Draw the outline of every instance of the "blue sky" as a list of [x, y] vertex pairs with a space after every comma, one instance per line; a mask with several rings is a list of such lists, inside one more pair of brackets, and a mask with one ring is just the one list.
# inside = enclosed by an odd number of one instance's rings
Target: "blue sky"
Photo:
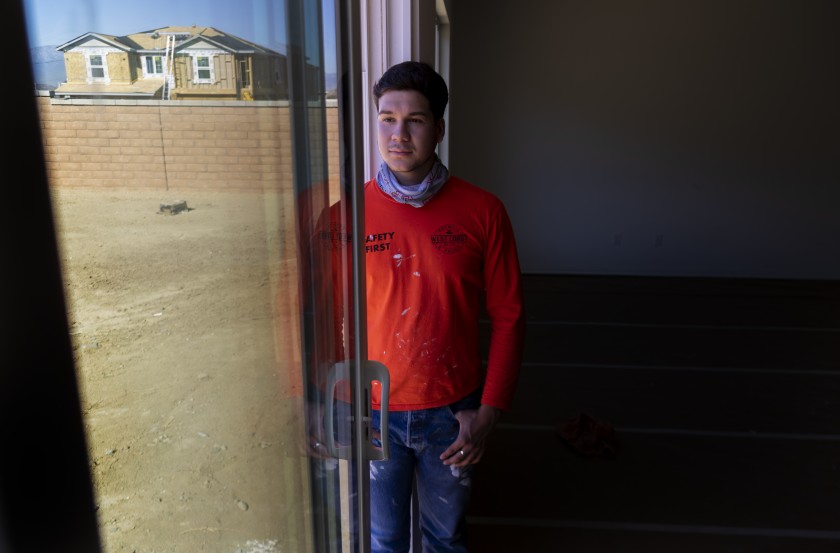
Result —
[[[281, 0], [144, 0], [137, 2], [124, 2], [112, 0], [24, 0], [30, 46], [60, 45], [88, 32], [96, 32], [115, 35], [124, 35], [170, 25], [190, 25], [209, 26], [285, 53], [285, 3]], [[326, 29], [333, 30], [333, 1], [325, 0], [324, 20]], [[333, 53], [335, 45], [333, 32], [325, 33], [325, 52]], [[334, 56], [327, 54], [325, 58], [326, 72], [335, 72]]]

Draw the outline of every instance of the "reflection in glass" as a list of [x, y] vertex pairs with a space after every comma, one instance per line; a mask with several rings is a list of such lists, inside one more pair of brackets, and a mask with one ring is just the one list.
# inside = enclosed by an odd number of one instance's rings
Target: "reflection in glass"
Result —
[[[95, 0], [71, 2], [31, 1], [26, 2], [31, 45], [36, 52], [60, 55], [65, 75], [36, 84], [55, 216], [102, 541], [106, 552], [135, 551], [305, 552], [350, 549], [346, 461], [312, 456], [305, 395], [312, 376], [301, 369], [328, 362], [323, 352], [309, 359], [309, 344], [318, 342], [325, 327], [314, 310], [301, 317], [313, 284], [302, 231], [328, 204], [337, 164], [337, 143], [326, 144], [337, 123], [335, 102], [328, 105], [324, 88], [334, 70], [322, 44], [333, 42], [331, 12], [325, 12], [323, 28], [306, 45], [318, 52], [306, 65], [307, 86], [321, 91], [307, 109], [308, 126], [296, 128], [289, 99], [260, 99], [242, 92], [272, 80], [292, 81], [291, 69], [278, 59], [267, 71], [253, 60], [230, 55], [240, 39], [288, 58], [285, 2], [149, 1], [136, 5]], [[188, 28], [166, 52], [149, 51], [123, 40], [128, 35], [180, 25]], [[308, 174], [293, 164], [299, 132], [305, 132]], [[184, 54], [195, 62], [182, 65], [190, 80], [178, 81], [168, 57]], [[320, 5], [305, 2], [306, 24], [321, 20]], [[53, 92], [78, 70], [79, 82], [63, 96]], [[338, 487], [317, 487], [319, 473], [327, 470]], [[74, 52], [56, 49], [90, 33]], [[216, 86], [228, 74], [235, 89]], [[202, 34], [200, 24], [219, 32]], [[311, 189], [308, 200], [298, 193]]]

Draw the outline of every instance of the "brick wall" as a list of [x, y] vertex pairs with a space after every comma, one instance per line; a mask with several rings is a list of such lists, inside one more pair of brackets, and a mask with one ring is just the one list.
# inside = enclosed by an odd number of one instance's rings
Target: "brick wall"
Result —
[[[52, 187], [90, 187], [241, 190], [292, 189], [292, 150], [288, 102], [129, 101], [105, 100], [61, 100], [39, 95], [38, 101], [48, 174]], [[338, 183], [338, 110], [333, 103], [326, 108], [329, 169], [328, 178], [334, 188]]]

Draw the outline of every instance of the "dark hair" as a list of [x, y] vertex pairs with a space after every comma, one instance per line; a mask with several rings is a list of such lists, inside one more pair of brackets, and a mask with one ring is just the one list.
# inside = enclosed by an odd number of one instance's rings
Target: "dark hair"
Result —
[[419, 92], [426, 97], [435, 120], [439, 120], [443, 117], [448, 100], [448, 88], [443, 78], [429, 65], [423, 62], [411, 61], [406, 61], [390, 67], [373, 86], [373, 91], [376, 107], [379, 108], [379, 100], [386, 92], [394, 90], [413, 90]]

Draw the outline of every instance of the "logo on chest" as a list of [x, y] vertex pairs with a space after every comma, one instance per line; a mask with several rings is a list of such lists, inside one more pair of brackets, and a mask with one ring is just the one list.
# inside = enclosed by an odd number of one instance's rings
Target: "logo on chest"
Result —
[[344, 228], [340, 223], [330, 223], [327, 229], [320, 231], [317, 235], [320, 239], [326, 243], [328, 248], [336, 251], [342, 249], [352, 242], [352, 236]]
[[458, 224], [449, 224], [439, 227], [431, 237], [432, 244], [442, 253], [451, 254], [456, 253], [462, 249], [467, 240], [467, 236], [464, 230]]
[[373, 253], [390, 251], [391, 247], [391, 242], [394, 238], [395, 232], [385, 232], [381, 233], [368, 234], [365, 238], [365, 253]]

